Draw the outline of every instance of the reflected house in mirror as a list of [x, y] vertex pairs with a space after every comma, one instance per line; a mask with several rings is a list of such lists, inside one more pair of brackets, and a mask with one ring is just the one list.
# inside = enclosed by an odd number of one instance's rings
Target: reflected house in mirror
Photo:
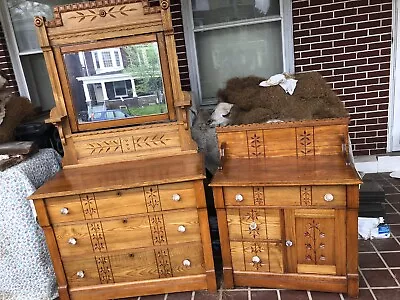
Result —
[[64, 61], [66, 68], [75, 111], [79, 123], [113, 120], [117, 119], [159, 114], [167, 112], [167, 105], [165, 100], [159, 54], [156, 42], [146, 43], [109, 48], [96, 49], [69, 53], [64, 53]]

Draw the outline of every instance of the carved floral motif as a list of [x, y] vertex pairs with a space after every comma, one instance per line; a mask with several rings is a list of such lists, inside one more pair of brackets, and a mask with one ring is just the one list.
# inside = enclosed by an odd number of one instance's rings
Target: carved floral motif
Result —
[[157, 134], [154, 136], [138, 137], [133, 139], [134, 145], [137, 151], [137, 148], [151, 148], [161, 146], [166, 146], [168, 141], [171, 139], [167, 138], [166, 138], [164, 134], [159, 135]]
[[297, 144], [298, 151], [298, 155], [306, 156], [307, 155], [313, 154], [313, 135], [312, 130], [301, 130], [303, 131], [298, 134], [298, 146]]
[[86, 220], [90, 219], [99, 218], [96, 200], [94, 194], [87, 194], [85, 195], [80, 195], [80, 199], [83, 213]]
[[161, 203], [157, 186], [149, 186], [151, 187], [146, 187], [144, 188], [145, 194], [145, 198], [147, 210], [149, 212], [161, 211]]
[[312, 205], [312, 191], [311, 186], [301, 186], [300, 191], [300, 197], [301, 205], [308, 206]]
[[91, 155], [95, 154], [99, 154], [113, 152], [121, 151], [122, 149], [121, 143], [119, 139], [114, 140], [95, 142], [94, 142], [87, 144], [87, 149], [91, 151], [90, 153]]
[[172, 269], [170, 261], [169, 253], [168, 249], [160, 249], [158, 250], [154, 250], [158, 269], [159, 277], [162, 278], [172, 277], [173, 276]]
[[[258, 214], [256, 210], [251, 209], [245, 216], [246, 220], [247, 221], [251, 223], [253, 222], [258, 223], [255, 221], [258, 221]], [[252, 229], [249, 226], [248, 231], [249, 235], [253, 238], [256, 238], [260, 236], [259, 227], [258, 225], [256, 228]]]
[[78, 22], [81, 22], [88, 18], [90, 21], [94, 21], [97, 17], [101, 17], [103, 18], [107, 16], [109, 16], [113, 18], [117, 18], [118, 15], [128, 16], [128, 12], [135, 11], [138, 9], [132, 8], [128, 8], [124, 5], [119, 7], [119, 9], [114, 6], [104, 9], [99, 9], [98, 11], [92, 10], [94, 9], [89, 9], [84, 13], [80, 11], [76, 11], [76, 16], [72, 16], [68, 19], [78, 19]]
[[250, 135], [248, 137], [248, 145], [249, 157], [256, 157], [263, 156], [263, 136], [261, 135], [257, 132], [249, 132]]
[[102, 284], [114, 283], [113, 273], [112, 270], [110, 262], [110, 258], [107, 256], [108, 257], [97, 256], [95, 258], [97, 266], [99, 277]]
[[100, 222], [95, 222], [93, 223], [88, 223], [87, 225], [92, 244], [92, 248], [94, 252], [103, 252], [107, 251], [106, 241], [105, 240], [103, 232], [102, 223]]
[[[325, 256], [320, 252], [325, 249], [325, 245], [323, 241], [326, 237], [326, 234], [322, 231], [320, 222], [319, 223], [314, 219], [305, 226], [307, 226], [306, 230], [304, 234], [305, 238], [305, 246], [306, 250], [305, 259], [308, 262], [312, 264], [318, 264], [317, 260], [326, 261]], [[319, 248], [320, 257], [317, 259], [317, 248]]]
[[[253, 253], [256, 257], [257, 256], [262, 252], [264, 252], [264, 248], [260, 245], [258, 243], [254, 243], [250, 248], [252, 255]], [[259, 270], [262, 266], [263, 268], [263, 264], [262, 260], [258, 261], [259, 262], [252, 260], [252, 266], [257, 270]]]
[[265, 204], [264, 191], [263, 187], [254, 187], [253, 190], [253, 194], [254, 204], [257, 205], [263, 205]]
[[153, 241], [153, 245], [166, 245], [167, 243], [165, 228], [163, 217], [162, 215], [155, 215], [153, 216], [149, 216], [149, 222], [151, 230]]

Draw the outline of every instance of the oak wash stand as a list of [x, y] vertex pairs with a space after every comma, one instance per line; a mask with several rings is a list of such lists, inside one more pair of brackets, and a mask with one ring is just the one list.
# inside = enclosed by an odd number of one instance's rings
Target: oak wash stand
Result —
[[39, 223], [43, 227], [53, 263], [59, 288], [60, 299], [111, 299], [143, 295], [189, 291], [201, 289], [217, 290], [203, 183], [204, 163], [191, 137], [186, 112], [191, 103], [190, 95], [181, 90], [169, 1], [125, 0], [108, 0], [65, 5], [54, 8], [54, 19], [49, 21], [36, 16], [35, 23], [51, 81], [56, 107], [52, 109], [49, 121], [57, 126], [64, 149], [63, 170], [32, 195], [38, 215]]
[[218, 142], [221, 150], [222, 167], [213, 178], [212, 182], [222, 250], [224, 283], [226, 289], [235, 286], [246, 286], [340, 292], [347, 293], [352, 297], [358, 297], [358, 186], [361, 182], [354, 168], [348, 161], [348, 118], [291, 122], [272, 124], [259, 124], [221, 127], [217, 129]]

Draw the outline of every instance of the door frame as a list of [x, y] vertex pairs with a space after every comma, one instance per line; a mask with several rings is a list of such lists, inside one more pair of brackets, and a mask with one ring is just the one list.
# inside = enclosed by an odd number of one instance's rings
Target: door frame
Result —
[[394, 0], [392, 6], [392, 36], [391, 59], [391, 68], [389, 95], [388, 127], [387, 152], [400, 151], [400, 37], [397, 35], [400, 34], [400, 0]]

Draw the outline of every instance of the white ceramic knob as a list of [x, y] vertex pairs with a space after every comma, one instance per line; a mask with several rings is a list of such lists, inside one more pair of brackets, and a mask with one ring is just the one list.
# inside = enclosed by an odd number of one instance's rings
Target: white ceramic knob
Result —
[[66, 215], [69, 213], [69, 212], [68, 208], [64, 207], [63, 207], [60, 211], [61, 214]]
[[178, 230], [177, 228], [178, 232], [184, 233], [186, 230], [186, 229], [184, 225], [182, 225], [178, 226]]
[[258, 227], [257, 226], [256, 222], [251, 222], [253, 223], [250, 223], [249, 228], [250, 230], [254, 230]]
[[334, 196], [332, 194], [328, 193], [324, 195], [324, 200], [328, 202], [329, 202], [334, 200]]
[[291, 240], [287, 240], [285, 244], [286, 244], [287, 247], [292, 247], [293, 246], [293, 242]]
[[77, 240], [74, 238], [70, 238], [68, 241], [69, 244], [72, 245], [76, 245], [77, 244]]
[[182, 264], [187, 267], [190, 267], [191, 265], [191, 264], [190, 260], [186, 259], [184, 260], [183, 260]]
[[241, 194], [236, 194], [235, 196], [235, 200], [238, 202], [242, 202], [244, 199], [243, 195]]
[[84, 271], [81, 270], [76, 273], [77, 277], [82, 278], [86, 277], [85, 276]]
[[252, 262], [255, 263], [260, 263], [261, 259], [257, 256], [253, 256], [252, 258]]
[[172, 200], [175, 201], [180, 201], [181, 197], [179, 194], [173, 194], [172, 196]]

